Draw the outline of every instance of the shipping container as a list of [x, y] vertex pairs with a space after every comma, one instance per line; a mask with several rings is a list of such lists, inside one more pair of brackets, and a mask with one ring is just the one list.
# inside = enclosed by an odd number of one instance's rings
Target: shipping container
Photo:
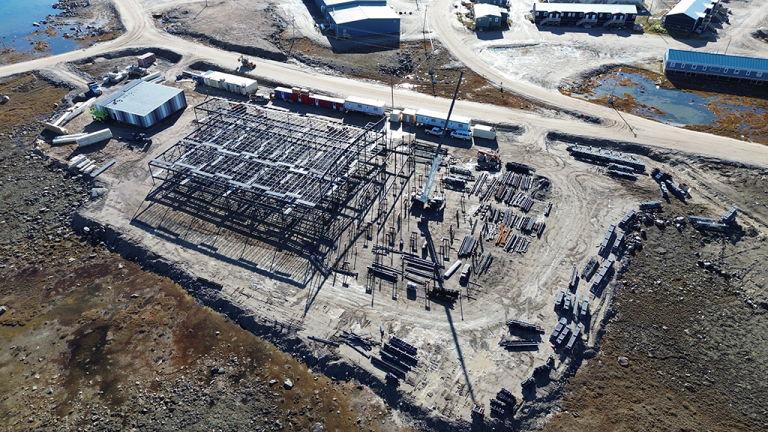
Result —
[[349, 111], [359, 112], [372, 115], [376, 115], [383, 116], [386, 110], [386, 103], [381, 101], [350, 96], [345, 101], [344, 105], [346, 110]]
[[496, 130], [494, 127], [482, 125], [475, 125], [472, 131], [473, 137], [478, 138], [482, 138], [492, 140], [496, 140]]
[[154, 53], [149, 52], [145, 54], [141, 55], [136, 58], [137, 62], [138, 67], [147, 67], [152, 65], [156, 61], [156, 57]]
[[275, 87], [273, 94], [275, 99], [285, 100], [287, 101], [292, 100], [291, 93], [292, 93], [291, 89], [286, 88], [282, 87], [277, 87], [276, 89]]

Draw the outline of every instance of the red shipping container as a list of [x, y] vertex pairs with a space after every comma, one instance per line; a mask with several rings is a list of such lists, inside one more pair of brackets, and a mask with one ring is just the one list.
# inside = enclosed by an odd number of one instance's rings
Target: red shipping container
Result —
[[154, 53], [149, 52], [149, 53], [144, 54], [136, 58], [137, 62], [138, 67], [146, 67], [150, 66], [156, 61], [156, 57]]

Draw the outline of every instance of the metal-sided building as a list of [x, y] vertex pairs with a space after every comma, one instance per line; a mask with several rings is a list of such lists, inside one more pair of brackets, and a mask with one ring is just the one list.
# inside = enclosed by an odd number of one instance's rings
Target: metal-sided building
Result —
[[350, 38], [386, 34], [400, 34], [400, 16], [387, 6], [354, 6], [341, 9], [331, 10], [329, 14], [330, 28], [335, 32], [338, 37]]
[[681, 0], [662, 17], [662, 24], [666, 29], [687, 32], [702, 32], [711, 21], [713, 13], [717, 10], [720, 0]]
[[481, 4], [486, 4], [495, 5], [501, 7], [506, 7], [508, 3], [509, 0], [477, 0], [474, 5]]
[[124, 123], [146, 128], [150, 127], [164, 119], [183, 109], [188, 105], [183, 90], [162, 85], [146, 82], [142, 80], [135, 80], [94, 103], [94, 108], [100, 111], [106, 111], [111, 119]]
[[358, 6], [387, 6], [386, 0], [316, 0], [316, 3], [323, 15], [327, 20], [330, 16], [330, 12]]
[[533, 3], [533, 12], [535, 25], [597, 26], [610, 27], [633, 26], [637, 15], [637, 9], [635, 5], [621, 4], [591, 4], [569, 3]]
[[485, 28], [500, 27], [507, 21], [508, 13], [506, 9], [503, 9], [498, 6], [490, 4], [475, 4], [473, 8], [474, 13], [475, 27], [478, 28]]
[[668, 76], [684, 76], [710, 78], [744, 82], [752, 84], [763, 84], [768, 82], [768, 59], [682, 50], [668, 49], [664, 57], [664, 73]]

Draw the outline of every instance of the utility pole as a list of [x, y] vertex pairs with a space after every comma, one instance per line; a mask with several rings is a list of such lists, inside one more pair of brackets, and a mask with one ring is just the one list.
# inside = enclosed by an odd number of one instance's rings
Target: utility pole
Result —
[[392, 74], [390, 75], [391, 81], [391, 99], [392, 97], [391, 104], [393, 110], [394, 108], [394, 94], [393, 79], [394, 75]]

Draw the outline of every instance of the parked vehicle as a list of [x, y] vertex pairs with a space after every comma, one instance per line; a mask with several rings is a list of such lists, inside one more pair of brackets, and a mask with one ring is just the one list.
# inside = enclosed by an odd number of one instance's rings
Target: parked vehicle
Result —
[[452, 131], [451, 133], [451, 137], [454, 138], [464, 140], [471, 141], [472, 137], [471, 133], [467, 131]]
[[425, 129], [425, 132], [430, 135], [441, 136], [444, 132], [445, 131], [441, 128], [437, 127], [434, 127], [430, 129]]

